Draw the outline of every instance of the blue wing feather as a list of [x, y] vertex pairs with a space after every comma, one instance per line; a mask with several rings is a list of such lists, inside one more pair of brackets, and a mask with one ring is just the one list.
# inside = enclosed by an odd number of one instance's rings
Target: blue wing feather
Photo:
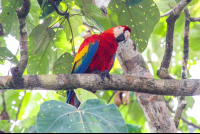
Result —
[[[73, 73], [84, 73], [88, 68], [95, 54], [98, 49], [99, 43], [97, 40], [94, 44], [89, 44], [88, 54], [87, 52], [82, 58], [82, 64], [75, 70], [73, 67], [72, 72]], [[72, 91], [67, 91], [67, 102], [65, 103], [70, 103], [70, 101], [73, 95], [74, 91], [75, 90], [70, 90]], [[76, 64], [75, 62], [74, 66], [74, 68]]]

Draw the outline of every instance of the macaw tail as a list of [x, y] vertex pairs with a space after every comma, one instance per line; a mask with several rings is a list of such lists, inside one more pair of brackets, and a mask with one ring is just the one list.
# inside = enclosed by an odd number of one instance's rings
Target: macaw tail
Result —
[[80, 104], [80, 102], [77, 98], [75, 92], [74, 94], [74, 90], [70, 90], [72, 91], [67, 91], [67, 99], [66, 103], [70, 104], [78, 108]]

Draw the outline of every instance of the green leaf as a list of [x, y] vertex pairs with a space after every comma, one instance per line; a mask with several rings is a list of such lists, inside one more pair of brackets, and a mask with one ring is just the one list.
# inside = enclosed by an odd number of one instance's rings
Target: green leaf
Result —
[[129, 133], [142, 133], [141, 130], [141, 126], [130, 124], [126, 124], [127, 128]]
[[36, 125], [31, 125], [33, 126], [30, 126], [26, 133], [37, 133], [37, 129]]
[[[54, 6], [50, 3], [49, 4], [48, 0], [37, 0], [40, 6], [43, 11], [43, 15], [42, 18], [47, 16], [47, 15], [51, 13], [55, 10]], [[55, 2], [57, 6], [59, 5], [62, 0], [56, 0]]]
[[65, 53], [58, 58], [55, 62], [53, 66], [53, 73], [56, 74], [69, 74], [71, 72], [72, 64], [73, 66], [74, 57], [70, 54], [66, 52], [67, 53]]
[[110, 28], [111, 28], [111, 24], [108, 17], [103, 15], [102, 9], [101, 11], [96, 5], [93, 5], [91, 8], [90, 14], [91, 14], [92, 19], [98, 26], [102, 31], [104, 31]]
[[156, 25], [160, 18], [160, 14], [158, 9], [156, 5], [153, 1], [154, 0], [144, 0], [138, 4], [132, 6], [133, 4], [129, 2], [127, 4], [125, 1], [113, 0], [109, 3], [108, 10], [108, 14], [113, 26], [120, 25], [125, 25], [131, 28], [131, 39], [138, 45], [138, 49], [141, 53], [142, 52], [146, 49], [148, 42], [148, 40], [153, 30], [155, 25]]
[[[24, 117], [26, 122], [27, 120], [27, 124], [24, 125], [28, 125], [25, 127], [30, 127], [28, 126], [33, 125], [35, 124], [34, 120], [35, 122], [35, 117], [33, 116], [37, 116], [37, 115], [39, 111], [40, 105], [37, 103], [42, 101], [40, 100], [43, 99], [43, 98], [40, 93], [36, 92], [38, 93], [31, 92], [33, 91], [28, 91], [28, 92], [26, 91], [23, 97], [23, 101], [22, 101], [20, 109], [19, 108], [18, 120], [23, 120]], [[33, 121], [31, 125], [31, 120]], [[23, 125], [23, 124], [24, 123], [20, 124]]]
[[1, 37], [0, 38], [0, 47], [6, 47], [6, 44], [3, 36]]
[[186, 97], [185, 98], [185, 99], [187, 102], [186, 108], [191, 108], [191, 110], [195, 102], [194, 98], [192, 96], [188, 96]]
[[0, 59], [3, 60], [1, 59], [7, 60], [14, 64], [17, 64], [18, 62], [18, 60], [15, 55], [13, 55], [11, 51], [5, 47], [0, 47]]
[[10, 35], [17, 37], [15, 38], [19, 39], [19, 26], [17, 16], [15, 12], [15, 8], [13, 6], [9, 5], [8, 5], [4, 7], [2, 12], [0, 16], [0, 20], [7, 34], [12, 34]]
[[0, 129], [4, 131], [9, 132], [10, 128], [12, 124], [7, 121], [9, 120], [0, 120]]
[[76, 89], [74, 90], [78, 99], [81, 103], [85, 102], [86, 100], [93, 99], [98, 99], [98, 97], [93, 93], [89, 91], [85, 90], [81, 88]]
[[[73, 37], [77, 36], [78, 34], [78, 26], [82, 25], [83, 23], [82, 16], [78, 15], [75, 15], [78, 13], [74, 12], [76, 11], [70, 10], [70, 13], [69, 11], [71, 17], [69, 17], [69, 23], [67, 19], [64, 20], [64, 23], [62, 18], [60, 21], [61, 22], [63, 22], [62, 26], [63, 24], [63, 29], [66, 34], [68, 39], [71, 39], [72, 38], [72, 34], [73, 32]], [[71, 31], [72, 29], [72, 33]]]
[[32, 126], [33, 125], [35, 125], [36, 119], [36, 117], [32, 118], [26, 118], [20, 121], [17, 125], [20, 127], [24, 128], [28, 128]]
[[199, 30], [200, 26], [196, 26], [190, 30], [190, 38], [189, 43], [190, 43], [189, 47], [194, 51], [200, 51], [200, 48], [198, 44], [200, 41], [200, 37], [198, 28]]
[[138, 4], [144, 0], [125, 0], [126, 4], [130, 6], [133, 6]]
[[81, 4], [80, 3], [79, 5], [81, 9], [82, 7], [83, 13], [86, 17], [91, 18], [90, 14], [91, 12], [90, 11], [92, 4], [92, 0], [80, 0], [79, 4], [80, 2]]
[[108, 105], [105, 104], [104, 101], [96, 99], [92, 99], [94, 100], [88, 100], [82, 104], [78, 110], [77, 109], [77, 108], [71, 105], [61, 102], [53, 100], [46, 102], [43, 103], [40, 108], [40, 112], [38, 114], [36, 123], [37, 129], [39, 133], [46, 132], [52, 132], [59, 133], [57, 132], [63, 133], [61, 132], [67, 133], [65, 132], [72, 133], [72, 132], [76, 133], [80, 132], [84, 133], [88, 133], [97, 132], [95, 133], [105, 132], [109, 133], [110, 132], [123, 132], [127, 133], [127, 130], [126, 125], [116, 105], [112, 104]]
[[36, 46], [36, 47], [33, 52], [33, 54], [37, 54], [40, 53], [45, 50], [48, 46], [52, 39], [55, 34], [55, 31], [52, 29], [48, 27], [51, 21], [51, 17], [48, 18], [43, 21], [45, 22], [35, 27], [32, 32], [30, 36], [33, 37], [33, 41]]

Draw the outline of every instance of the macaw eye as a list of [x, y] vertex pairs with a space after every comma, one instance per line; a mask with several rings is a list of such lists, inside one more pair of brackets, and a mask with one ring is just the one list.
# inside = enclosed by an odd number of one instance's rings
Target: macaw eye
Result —
[[120, 27], [117, 28], [120, 29]]

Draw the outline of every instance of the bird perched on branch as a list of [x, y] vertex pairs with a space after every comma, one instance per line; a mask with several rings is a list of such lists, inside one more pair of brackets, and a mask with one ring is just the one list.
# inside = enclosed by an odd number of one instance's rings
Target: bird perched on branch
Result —
[[[130, 36], [131, 29], [129, 27], [125, 26], [118, 26], [107, 30], [99, 35], [95, 34], [85, 39], [83, 43], [81, 45], [76, 56], [75, 56], [73, 68], [71, 73], [95, 73], [100, 75], [100, 77], [104, 80], [106, 76], [109, 80], [110, 78], [109, 71], [111, 70], [114, 64], [115, 57], [118, 45], [119, 42], [126, 41]], [[68, 103], [77, 107], [81, 104], [80, 103], [76, 97], [74, 90], [70, 90], [72, 91], [67, 91], [67, 103]]]

